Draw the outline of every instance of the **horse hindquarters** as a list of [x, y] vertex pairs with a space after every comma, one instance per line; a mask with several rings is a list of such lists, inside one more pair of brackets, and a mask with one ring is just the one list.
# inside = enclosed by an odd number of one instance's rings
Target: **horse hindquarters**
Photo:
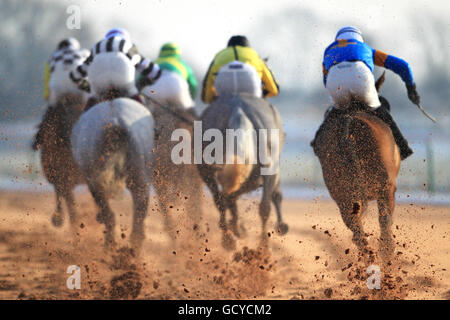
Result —
[[153, 145], [153, 128], [150, 113], [141, 105], [131, 99], [122, 98], [100, 104], [95, 106], [83, 115], [75, 127], [72, 136], [73, 153], [78, 164], [81, 169], [96, 203], [100, 210], [96, 220], [100, 223], [104, 223], [106, 227], [105, 246], [109, 247], [114, 245], [115, 218], [107, 200], [112, 197], [126, 185], [132, 194], [134, 207], [133, 228], [131, 239], [133, 245], [138, 249], [143, 239], [143, 223], [147, 212], [148, 198], [148, 170], [150, 151]]
[[366, 249], [367, 241], [363, 231], [361, 219], [367, 201], [377, 200], [380, 214], [381, 242], [382, 246], [386, 247], [388, 252], [393, 249], [390, 229], [394, 204], [395, 182], [399, 167], [399, 154], [391, 133], [388, 127], [376, 117], [363, 113], [348, 117], [344, 122], [340, 119], [334, 119], [332, 123], [326, 127], [320, 136], [317, 146], [319, 146], [318, 155], [322, 166], [324, 179], [331, 196], [338, 205], [343, 219], [348, 228], [353, 232], [353, 241], [362, 250]]
[[336, 118], [330, 119], [327, 125], [323, 129], [316, 142], [317, 150], [317, 154], [321, 163], [324, 180], [331, 196], [337, 204], [344, 223], [353, 233], [353, 241], [361, 251], [366, 251], [367, 241], [363, 229], [361, 218], [363, 206], [367, 198], [367, 183], [366, 179], [371, 179], [365, 172], [365, 163], [367, 163], [365, 158], [370, 157], [370, 150], [364, 150], [371, 144], [366, 133], [367, 126], [359, 120], [355, 121], [355, 117]]
[[225, 143], [226, 147], [225, 153], [225, 164], [218, 175], [218, 179], [223, 188], [224, 194], [230, 194], [238, 191], [247, 180], [252, 172], [257, 161], [257, 141], [256, 132], [252, 123], [241, 108], [235, 108], [230, 117], [228, 123]]

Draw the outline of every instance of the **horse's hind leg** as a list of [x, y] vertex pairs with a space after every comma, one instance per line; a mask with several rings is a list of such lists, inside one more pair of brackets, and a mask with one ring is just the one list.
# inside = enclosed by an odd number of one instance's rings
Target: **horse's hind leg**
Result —
[[[203, 184], [199, 181], [192, 182], [192, 187], [187, 187], [185, 194], [185, 207], [188, 213], [192, 220], [193, 230], [199, 235], [201, 231], [201, 227], [200, 225], [202, 221], [203, 217], [203, 209], [202, 205], [203, 199], [203, 189], [202, 191]], [[196, 178], [198, 179], [198, 175]]]
[[64, 197], [67, 207], [72, 231], [75, 238], [75, 243], [78, 243], [80, 239], [79, 240], [78, 223], [78, 216], [77, 212], [75, 208], [75, 203], [72, 188], [68, 188], [64, 193]]
[[227, 203], [230, 210], [232, 216], [231, 225], [231, 229], [235, 236], [239, 238], [240, 238], [246, 235], [246, 231], [244, 226], [241, 223], [238, 227], [238, 215], [237, 198], [232, 196], [227, 198]]
[[342, 202], [338, 204], [339, 208], [344, 222], [349, 229], [353, 232], [353, 241], [362, 252], [367, 251], [367, 247], [368, 243], [363, 230], [361, 220], [361, 215], [363, 208], [361, 203]]
[[97, 215], [96, 220], [100, 223], [105, 224], [106, 230], [104, 246], [105, 246], [105, 249], [109, 249], [115, 246], [114, 232], [115, 224], [115, 217], [110, 207], [104, 191], [101, 187], [89, 184], [88, 183], [89, 188], [94, 199], [96, 203], [100, 210]]
[[282, 195], [279, 182], [272, 194], [272, 201], [275, 207], [277, 215], [277, 220], [278, 220], [277, 224], [277, 228], [278, 232], [282, 235], [286, 234], [288, 231], [288, 225], [282, 221], [281, 206], [282, 199]]
[[64, 196], [68, 210], [70, 220], [72, 227], [76, 227], [76, 225], [78, 221], [78, 217], [77, 212], [75, 208], [75, 203], [73, 194], [73, 190], [69, 188], [64, 194]]
[[149, 189], [143, 181], [138, 181], [134, 180], [133, 183], [129, 184], [129, 188], [132, 194], [134, 211], [133, 222], [133, 227], [131, 235], [131, 246], [139, 253], [142, 243], [145, 238], [144, 226], [145, 224], [145, 219], [147, 215], [149, 200]]
[[220, 229], [222, 229], [222, 245], [225, 249], [230, 250], [234, 250], [236, 246], [236, 243], [229, 229], [228, 225], [226, 221], [226, 211], [227, 207], [226, 203], [228, 202], [221, 193], [216, 193], [218, 194], [214, 197], [217, 200], [215, 201], [220, 213], [219, 226]]
[[56, 206], [56, 211], [52, 216], [51, 220], [53, 225], [56, 227], [61, 227], [63, 223], [64, 219], [62, 205], [62, 192], [60, 188], [55, 186]]
[[392, 219], [393, 214], [395, 205], [395, 187], [391, 186], [388, 186], [381, 197], [377, 201], [379, 211], [380, 235], [380, 249], [382, 257], [384, 261], [388, 261], [392, 255], [394, 251], [394, 244], [392, 236], [391, 227], [393, 222]]
[[228, 229], [228, 226], [226, 222], [226, 216], [227, 202], [223, 194], [219, 192], [218, 186], [216, 181], [214, 178], [214, 171], [206, 169], [203, 167], [199, 167], [199, 172], [203, 180], [206, 184], [210, 190], [213, 196], [214, 201], [220, 213], [219, 228], [222, 229], [222, 245], [225, 249], [230, 250], [234, 250], [236, 245], [235, 241], [232, 236]]
[[168, 208], [168, 204], [174, 203], [174, 199], [169, 192], [167, 185], [163, 182], [159, 180], [154, 181], [154, 186], [156, 191], [158, 202], [159, 207], [164, 219], [164, 226], [167, 233], [172, 240], [176, 240], [175, 239], [174, 225], [170, 216]]
[[267, 240], [266, 224], [270, 214], [272, 197], [275, 186], [275, 175], [270, 176], [266, 175], [267, 176], [263, 176], [263, 193], [260, 205], [259, 206], [259, 212], [262, 222], [262, 229], [261, 236], [263, 241]]

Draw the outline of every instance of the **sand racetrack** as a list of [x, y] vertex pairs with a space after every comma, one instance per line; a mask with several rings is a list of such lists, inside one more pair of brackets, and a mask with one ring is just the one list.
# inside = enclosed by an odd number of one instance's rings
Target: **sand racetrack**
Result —
[[[394, 218], [393, 231], [397, 245], [392, 263], [384, 268], [378, 259], [371, 264], [381, 265], [382, 281], [381, 290], [368, 290], [366, 283], [367, 262], [359, 261], [356, 248], [351, 242], [351, 233], [345, 226], [333, 201], [312, 201], [288, 200], [283, 201], [284, 217], [290, 228], [289, 234], [282, 237], [271, 231], [268, 247], [259, 249], [260, 220], [257, 211], [258, 199], [240, 200], [239, 205], [242, 220], [247, 229], [247, 237], [239, 240], [236, 251], [228, 252], [221, 247], [221, 234], [218, 228], [218, 213], [207, 196], [205, 206], [205, 214], [201, 227], [200, 236], [195, 236], [183, 212], [172, 209], [173, 216], [178, 222], [178, 239], [173, 243], [164, 231], [162, 219], [152, 197], [146, 224], [146, 238], [140, 257], [133, 257], [133, 253], [123, 249], [108, 254], [103, 251], [103, 227], [95, 221], [96, 208], [90, 195], [82, 192], [76, 194], [80, 223], [76, 230], [80, 238], [75, 242], [67, 217], [62, 228], [56, 229], [49, 220], [56, 204], [52, 193], [41, 194], [13, 192], [0, 192], [0, 299], [99, 299], [122, 298], [155, 299], [401, 299], [450, 299], [450, 207], [397, 204]], [[118, 218], [116, 232], [119, 247], [127, 247], [131, 220], [131, 200], [126, 194], [111, 203]], [[372, 204], [365, 220], [370, 245], [377, 253], [378, 223], [376, 205]], [[66, 287], [67, 269], [71, 264], [81, 267], [81, 290], [70, 290]], [[274, 210], [267, 226], [272, 230], [275, 224]]]

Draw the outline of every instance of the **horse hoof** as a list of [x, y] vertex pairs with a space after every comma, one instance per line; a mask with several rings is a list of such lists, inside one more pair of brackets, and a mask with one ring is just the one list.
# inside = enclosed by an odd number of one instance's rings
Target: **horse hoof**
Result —
[[238, 238], [242, 238], [246, 237], [247, 233], [246, 229], [243, 224], [240, 224], [239, 227], [234, 227], [232, 230], [234, 235]]
[[381, 240], [379, 249], [381, 257], [384, 262], [388, 262], [392, 258], [394, 251], [394, 245], [392, 241], [390, 240]]
[[54, 214], [51, 219], [52, 223], [55, 227], [61, 227], [63, 223], [63, 219], [62, 215], [56, 214]]
[[247, 231], [243, 224], [240, 224], [239, 229], [241, 236], [242, 237], [246, 237], [247, 235]]
[[285, 223], [280, 223], [279, 225], [278, 223], [277, 230], [280, 235], [284, 235], [287, 234], [287, 233], [289, 229], [288, 225]]
[[236, 246], [236, 243], [231, 234], [227, 233], [226, 232], [223, 236], [222, 241], [222, 245], [224, 248], [225, 249], [229, 251], [235, 250]]
[[115, 251], [117, 247], [117, 246], [115, 242], [116, 241], [110, 240], [111, 241], [105, 240], [104, 247], [104, 252], [107, 253], [111, 253]]
[[355, 245], [357, 246], [360, 251], [367, 251], [368, 243], [367, 239], [363, 237], [357, 236], [353, 236], [352, 240]]
[[106, 223], [106, 219], [105, 215], [100, 212], [96, 215], [96, 221], [101, 224], [105, 224]]
[[144, 238], [143, 236], [132, 236], [130, 240], [130, 245], [132, 249], [133, 249], [137, 256], [138, 255], [139, 255], [142, 245]]
[[259, 243], [259, 247], [264, 250], [267, 249], [268, 249], [269, 243], [269, 238], [267, 234], [265, 233], [264, 232], [261, 236]]

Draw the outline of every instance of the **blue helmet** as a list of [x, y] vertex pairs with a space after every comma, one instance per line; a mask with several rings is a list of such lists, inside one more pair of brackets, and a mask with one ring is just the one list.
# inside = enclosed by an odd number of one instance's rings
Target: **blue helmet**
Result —
[[113, 28], [106, 33], [105, 38], [106, 39], [108, 39], [112, 37], [120, 37], [126, 40], [131, 41], [129, 33], [124, 29], [120, 28]]
[[365, 42], [362, 36], [362, 32], [357, 28], [353, 26], [345, 26], [338, 31], [336, 35], [335, 40], [342, 40], [353, 39], [357, 40], [361, 42]]

